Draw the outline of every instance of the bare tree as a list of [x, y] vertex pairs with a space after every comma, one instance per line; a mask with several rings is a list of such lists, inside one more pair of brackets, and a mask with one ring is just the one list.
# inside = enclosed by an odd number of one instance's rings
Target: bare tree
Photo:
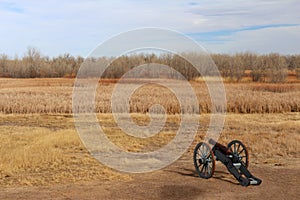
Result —
[[8, 56], [4, 54], [0, 54], [0, 76], [6, 76], [8, 65]]
[[245, 73], [245, 63], [243, 61], [242, 55], [240, 54], [236, 54], [232, 59], [232, 68], [231, 77], [237, 81], [239, 82], [243, 77]]
[[265, 58], [266, 60], [266, 70], [268, 78], [268, 81], [271, 82], [275, 83], [278, 82], [284, 82], [288, 74], [288, 65], [285, 58], [284, 57], [279, 55], [280, 54], [270, 54]]
[[26, 52], [22, 60], [22, 67], [25, 67], [26, 72], [25, 76], [31, 78], [39, 77], [40, 75], [40, 69], [42, 64], [42, 60], [40, 52], [35, 48], [33, 47], [28, 47]]
[[265, 79], [265, 75], [264, 71], [265, 67], [265, 61], [263, 56], [257, 56], [253, 62], [251, 68], [251, 73], [252, 81], [256, 82], [260, 81], [264, 81]]

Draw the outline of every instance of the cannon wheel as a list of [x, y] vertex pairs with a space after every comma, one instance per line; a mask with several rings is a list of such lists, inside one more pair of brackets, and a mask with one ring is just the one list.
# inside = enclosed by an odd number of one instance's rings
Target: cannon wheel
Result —
[[207, 178], [205, 179], [211, 178], [214, 173], [215, 169], [215, 160], [213, 152], [208, 144], [203, 142], [201, 142], [197, 144], [194, 150], [194, 165], [196, 170], [198, 174], [201, 178]]
[[238, 157], [242, 164], [247, 168], [248, 168], [249, 164], [249, 158], [248, 151], [246, 147], [241, 141], [237, 140], [234, 140], [230, 142], [227, 147], [234, 155]]

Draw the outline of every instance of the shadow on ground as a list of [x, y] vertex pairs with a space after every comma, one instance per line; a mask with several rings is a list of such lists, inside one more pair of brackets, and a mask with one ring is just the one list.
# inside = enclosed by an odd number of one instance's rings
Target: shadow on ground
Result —
[[[214, 176], [213, 174], [212, 179], [217, 179], [226, 182], [236, 185], [240, 185], [239, 184], [233, 177], [230, 173], [218, 170], [217, 169], [214, 173]], [[183, 168], [181, 168], [177, 170], [165, 170], [172, 173], [176, 173], [183, 176], [187, 176], [196, 178], [200, 178], [196, 171], [193, 169]]]
[[159, 198], [162, 199], [196, 199], [196, 198], [198, 199], [202, 192], [199, 188], [200, 187], [196, 187], [184, 185], [173, 185], [169, 184], [171, 185], [165, 185], [160, 188]]

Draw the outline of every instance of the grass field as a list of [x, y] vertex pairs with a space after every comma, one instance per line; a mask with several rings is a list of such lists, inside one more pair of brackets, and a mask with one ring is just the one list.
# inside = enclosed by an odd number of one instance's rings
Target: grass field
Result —
[[[107, 180], [130, 179], [130, 175], [119, 172], [104, 166], [91, 157], [81, 142], [76, 132], [71, 111], [71, 98], [74, 80], [70, 79], [0, 79], [0, 186], [60, 184], [94, 180]], [[225, 126], [219, 142], [226, 143], [234, 139], [239, 139], [247, 145], [250, 151], [251, 164], [283, 166], [299, 166], [300, 138], [300, 86], [296, 84], [284, 84], [280, 85], [244, 83], [237, 84], [225, 83], [228, 102], [227, 108], [229, 112], [226, 117]], [[135, 152], [155, 150], [167, 144], [173, 137], [180, 124], [180, 117], [175, 112], [178, 102], [174, 99], [157, 94], [154, 99], [170, 107], [169, 114], [165, 126], [160, 133], [147, 139], [134, 138], [125, 134], [117, 127], [109, 108], [110, 103], [108, 98], [113, 88], [113, 83], [101, 83], [100, 88], [108, 92], [98, 96], [98, 119], [108, 138], [122, 149]], [[203, 112], [200, 119], [200, 127], [194, 141], [186, 155], [192, 159], [192, 151], [195, 145], [203, 139], [209, 123], [210, 114], [204, 109], [208, 102], [203, 83], [193, 82], [192, 85], [197, 89]], [[146, 124], [149, 120], [148, 115], [144, 114], [146, 107], [136, 106], [136, 113], [132, 114], [134, 121], [140, 124]], [[153, 99], [147, 98], [147, 94], [142, 91], [139, 95], [137, 92], [133, 98], [145, 99], [146, 103], [152, 104]], [[163, 97], [169, 101], [159, 100]], [[151, 90], [157, 90], [149, 86]]]
[[[13, 113], [23, 114], [38, 113], [72, 113], [72, 95], [74, 83], [74, 79], [0, 79], [0, 112], [8, 114]], [[294, 112], [300, 112], [300, 84], [296, 83], [277, 84], [257, 83], [225, 83], [226, 96], [227, 100], [227, 112], [236, 113], [271, 113]], [[130, 111], [133, 113], [144, 113], [148, 112], [150, 106], [154, 104], [160, 104], [164, 106], [168, 114], [176, 114], [180, 113], [180, 105], [174, 94], [167, 89], [158, 85], [154, 85], [148, 84], [137, 90], [132, 96], [130, 100]], [[96, 109], [97, 113], [111, 113], [111, 97], [115, 84], [108, 82], [101, 82], [98, 87], [96, 98]], [[198, 99], [201, 113], [208, 113], [212, 110], [210, 97], [205, 82], [191, 82]], [[134, 82], [129, 82], [121, 84], [134, 84]]]

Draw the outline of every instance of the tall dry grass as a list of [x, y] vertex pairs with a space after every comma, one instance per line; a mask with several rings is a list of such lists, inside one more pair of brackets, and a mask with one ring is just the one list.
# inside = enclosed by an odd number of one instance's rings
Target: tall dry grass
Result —
[[[0, 113], [17, 113], [21, 114], [38, 113], [72, 113], [72, 95], [74, 83], [74, 79], [0, 79]], [[227, 112], [234, 113], [270, 113], [293, 112], [300, 112], [300, 84], [295, 83], [291, 84], [243, 83], [225, 83], [227, 103], [226, 108]], [[147, 113], [153, 104], [162, 104], [168, 114], [177, 114], [181, 112], [181, 108], [189, 104], [184, 102], [180, 105], [175, 95], [168, 89], [155, 84], [151, 85], [148, 84], [135, 91], [131, 97], [130, 102], [130, 112], [135, 113]], [[96, 98], [96, 113], [111, 113], [111, 97], [116, 83], [100, 82], [98, 86]], [[198, 98], [201, 113], [210, 113], [212, 109], [211, 102], [207, 87], [204, 82], [194, 82], [191, 83]], [[134, 82], [122, 83], [125, 87], [134, 84]], [[190, 101], [190, 97], [185, 94], [185, 101]], [[117, 112], [125, 112], [123, 109], [119, 108]], [[194, 110], [195, 108], [190, 107], [185, 110]], [[176, 86], [180, 92], [180, 84]], [[82, 99], [82, 107], [86, 99]], [[170, 82], [172, 85], [172, 80], [164, 80]], [[175, 80], [173, 84], [179, 84]]]

